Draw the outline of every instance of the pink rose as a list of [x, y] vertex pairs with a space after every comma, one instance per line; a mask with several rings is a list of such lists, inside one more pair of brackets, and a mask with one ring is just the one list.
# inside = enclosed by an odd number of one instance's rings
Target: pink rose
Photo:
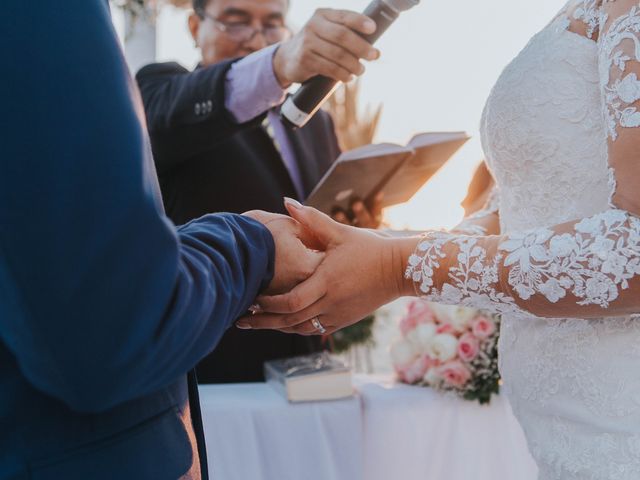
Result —
[[422, 355], [417, 358], [411, 363], [405, 367], [397, 370], [400, 378], [404, 382], [411, 384], [415, 383], [422, 379], [429, 368], [433, 365], [433, 361], [425, 355]]
[[461, 359], [467, 362], [469, 362], [474, 359], [478, 354], [480, 349], [479, 340], [470, 333], [466, 333], [459, 339], [458, 348], [458, 354]]
[[450, 323], [446, 323], [441, 325], [440, 325], [437, 330], [438, 335], [439, 334], [446, 333], [450, 334], [454, 333], [454, 329], [452, 325]]
[[471, 377], [471, 373], [467, 367], [463, 363], [458, 360], [454, 360], [446, 363], [439, 368], [438, 371], [439, 376], [448, 384], [454, 387], [459, 388], [463, 387], [468, 382]]
[[408, 310], [406, 315], [400, 322], [400, 329], [403, 335], [407, 335], [411, 331], [416, 328], [419, 324], [432, 322], [435, 320], [435, 316], [431, 308], [426, 301], [419, 300], [413, 300], [408, 306]]
[[486, 317], [479, 314], [472, 322], [472, 331], [475, 336], [480, 339], [484, 339], [488, 338], [495, 333], [496, 327], [494, 322]]

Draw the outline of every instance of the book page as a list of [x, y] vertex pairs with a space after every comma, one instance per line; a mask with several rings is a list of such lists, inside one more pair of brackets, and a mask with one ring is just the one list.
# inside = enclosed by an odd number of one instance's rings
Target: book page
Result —
[[384, 195], [383, 200], [383, 207], [404, 203], [410, 200], [425, 184], [452, 156], [470, 138], [465, 132], [434, 132], [419, 134], [413, 137], [409, 144], [414, 149], [415, 153], [392, 177], [382, 190]]

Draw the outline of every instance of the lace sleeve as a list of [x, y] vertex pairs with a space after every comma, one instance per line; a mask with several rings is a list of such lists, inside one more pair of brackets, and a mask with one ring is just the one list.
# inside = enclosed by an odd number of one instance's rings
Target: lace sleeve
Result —
[[640, 312], [640, 218], [640, 129], [640, 6], [637, 0], [605, 1], [600, 12], [599, 59], [604, 115], [607, 125], [611, 196], [610, 209], [590, 217], [559, 225], [504, 236], [472, 236], [438, 232], [427, 233], [421, 240], [406, 269], [406, 276], [414, 282], [419, 295], [436, 302], [465, 305], [528, 316], [567, 318], [586, 318], [632, 314]]

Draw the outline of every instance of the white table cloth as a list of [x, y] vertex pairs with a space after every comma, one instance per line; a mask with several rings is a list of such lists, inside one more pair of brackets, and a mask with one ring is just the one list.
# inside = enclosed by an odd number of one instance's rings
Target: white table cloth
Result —
[[528, 451], [522, 430], [512, 413], [509, 403], [504, 396], [494, 396], [490, 404], [483, 406], [424, 388], [398, 384], [383, 378], [361, 378], [357, 378], [363, 409], [364, 479], [369, 480], [536, 480], [537, 468]]
[[262, 383], [210, 385], [200, 386], [201, 405], [208, 456], [210, 476], [212, 480], [354, 480], [363, 479], [362, 428], [361, 406], [358, 397], [339, 401], [311, 403], [290, 404], [269, 385]]
[[359, 393], [357, 397], [340, 401], [297, 404], [290, 404], [267, 384], [237, 384], [200, 386], [201, 401], [211, 476], [212, 480], [467, 480], [535, 480], [537, 469], [527, 450], [523, 434], [504, 397], [494, 397], [490, 406], [482, 406], [439, 394], [429, 389], [396, 384], [387, 377], [357, 376], [355, 383]]

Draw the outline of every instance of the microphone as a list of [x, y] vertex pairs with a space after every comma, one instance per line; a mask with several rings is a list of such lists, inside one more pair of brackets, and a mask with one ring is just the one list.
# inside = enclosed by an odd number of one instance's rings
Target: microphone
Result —
[[[338, 82], [331, 78], [319, 75], [304, 82], [297, 92], [286, 100], [281, 109], [281, 117], [284, 123], [293, 128], [301, 128], [309, 121], [322, 105], [334, 92], [338, 86]], [[374, 21], [377, 27], [375, 32], [369, 35], [360, 35], [372, 45], [380, 37], [399, 16], [400, 12], [406, 11], [418, 4], [421, 0], [372, 0], [363, 13]]]

